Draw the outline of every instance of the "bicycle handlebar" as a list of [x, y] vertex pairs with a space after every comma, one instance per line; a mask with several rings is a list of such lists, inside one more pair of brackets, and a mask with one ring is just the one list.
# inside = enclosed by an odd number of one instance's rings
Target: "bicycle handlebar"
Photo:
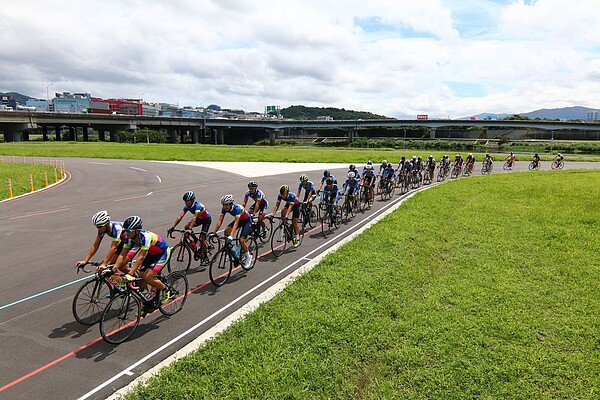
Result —
[[77, 267], [76, 273], [78, 274], [80, 270], [81, 270], [86, 273], [90, 273], [92, 271], [85, 268], [88, 265], [92, 265], [96, 267], [97, 267], [102, 264], [101, 262], [89, 261], [84, 264]]

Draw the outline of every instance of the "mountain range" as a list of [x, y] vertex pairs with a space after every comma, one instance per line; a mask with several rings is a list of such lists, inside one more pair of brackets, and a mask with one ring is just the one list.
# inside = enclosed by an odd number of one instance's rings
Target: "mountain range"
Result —
[[[495, 113], [483, 113], [472, 116], [464, 117], [458, 119], [470, 119], [475, 116], [478, 119], [484, 119], [490, 117], [494, 119], [500, 119], [514, 115], [526, 116], [532, 119], [546, 119], [575, 120], [580, 119], [586, 121], [587, 113], [591, 111], [599, 111], [599, 109], [590, 108], [581, 106], [566, 107], [551, 109], [541, 109], [524, 113], [499, 114]], [[349, 119], [386, 118], [383, 116], [366, 112], [332, 108], [310, 108], [302, 106], [291, 106], [284, 110], [292, 111], [314, 109], [315, 115], [330, 115], [335, 119]], [[16, 92], [8, 92], [6, 93], [0, 92], [0, 95], [10, 95], [20, 104], [25, 105], [26, 101], [33, 98]], [[295, 115], [290, 118], [298, 117]]]

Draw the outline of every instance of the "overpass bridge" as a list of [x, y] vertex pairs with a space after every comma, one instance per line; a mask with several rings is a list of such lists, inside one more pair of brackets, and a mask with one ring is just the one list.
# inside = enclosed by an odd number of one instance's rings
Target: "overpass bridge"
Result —
[[509, 120], [505, 121], [491, 120], [407, 120], [385, 119], [321, 121], [311, 120], [262, 119], [257, 120], [188, 118], [159, 116], [144, 116], [96, 114], [78, 114], [20, 111], [0, 111], [0, 130], [7, 141], [29, 140], [29, 133], [41, 131], [44, 140], [48, 140], [52, 130], [58, 142], [62, 139], [62, 133], [67, 129], [69, 140], [76, 140], [80, 130], [84, 141], [88, 140], [90, 128], [98, 132], [100, 140], [117, 141], [117, 132], [121, 130], [136, 131], [143, 128], [165, 131], [169, 141], [176, 142], [179, 136], [182, 142], [187, 141], [194, 143], [226, 143], [228, 133], [235, 129], [247, 129], [261, 132], [273, 142], [278, 134], [287, 130], [307, 130], [319, 128], [332, 128], [345, 130], [350, 141], [357, 136], [361, 129], [370, 128], [395, 129], [402, 128], [427, 128], [430, 138], [436, 138], [437, 130], [441, 128], [453, 128], [458, 129], [475, 128], [498, 129], [534, 129], [546, 131], [574, 131], [596, 133], [596, 140], [600, 134], [600, 123], [596, 122], [522, 120]]

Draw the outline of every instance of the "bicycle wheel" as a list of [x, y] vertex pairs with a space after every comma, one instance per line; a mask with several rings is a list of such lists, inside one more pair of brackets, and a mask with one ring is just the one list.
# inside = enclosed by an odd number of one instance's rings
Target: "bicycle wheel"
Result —
[[92, 325], [98, 323], [102, 317], [102, 314], [107, 305], [114, 294], [112, 285], [103, 279], [95, 278], [86, 282], [79, 288], [74, 297], [72, 305], [72, 309], [73, 315], [78, 322], [84, 325]]
[[536, 169], [535, 163], [532, 161], [531, 161], [528, 167], [528, 168], [530, 171]]
[[212, 283], [217, 287], [222, 286], [230, 277], [233, 265], [233, 261], [230, 256], [226, 248], [223, 248], [216, 253], [211, 261], [209, 268], [209, 277]]
[[248, 271], [252, 269], [255, 265], [258, 257], [258, 244], [256, 240], [257, 239], [251, 238], [250, 237], [246, 239], [246, 242], [248, 246], [248, 250], [252, 258], [249, 267], [244, 267], [245, 259], [245, 254], [242, 254], [241, 259], [241, 265], [242, 269]]
[[321, 225], [321, 229], [323, 236], [326, 236], [326, 232], [328, 232], [330, 228], [329, 227], [330, 215], [330, 211], [328, 208], [327, 210], [321, 213], [320, 219]]
[[505, 170], [509, 170], [513, 168], [512, 167], [509, 162], [510, 161], [506, 161], [503, 165], [503, 169]]
[[258, 241], [260, 241], [260, 243], [265, 244], [269, 242], [270, 240], [270, 236], [272, 229], [272, 225], [273, 225], [272, 221], [268, 218], [264, 218], [263, 220], [265, 224], [266, 230], [262, 228], [262, 226], [259, 227], [259, 231], [260, 233], [258, 236]]
[[280, 224], [277, 228], [275, 228], [271, 237], [271, 248], [272, 252], [275, 257], [279, 257], [284, 252], [287, 247], [289, 242], [287, 239], [286, 229], [284, 224]]
[[103, 339], [110, 344], [118, 344], [123, 342], [129, 338], [135, 331], [139, 323], [141, 316], [141, 308], [140, 301], [134, 296], [129, 293], [121, 293], [113, 298], [105, 308], [100, 321], [100, 332]]
[[[159, 309], [162, 314], [169, 316], [179, 312], [187, 299], [189, 287], [188, 286], [188, 281], [186, 275], [180, 271], [175, 271], [163, 278], [163, 282], [170, 286], [170, 294], [169, 299], [164, 305], [160, 301]], [[160, 292], [156, 295], [161, 296]]]
[[191, 264], [192, 257], [191, 254], [191, 250], [188, 245], [181, 242], [174, 246], [171, 252], [171, 256], [167, 265], [167, 269], [169, 273], [177, 271], [180, 271], [184, 273], [187, 273]]

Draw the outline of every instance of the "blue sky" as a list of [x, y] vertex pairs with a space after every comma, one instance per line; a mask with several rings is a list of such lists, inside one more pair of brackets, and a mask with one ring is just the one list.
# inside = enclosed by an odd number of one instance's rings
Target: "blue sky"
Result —
[[85, 2], [67, 0], [50, 4], [41, 0], [5, 3], [0, 18], [0, 91], [15, 91], [45, 99], [47, 84], [52, 91], [87, 92], [99, 97], [142, 97], [148, 101], [160, 101], [197, 106], [215, 103], [223, 107], [262, 111], [266, 105], [290, 106], [299, 104], [370, 111], [394, 117], [413, 118], [417, 114], [456, 118], [482, 113], [511, 113], [576, 105], [600, 108], [600, 8], [594, 2], [557, 0], [505, 1], [479, 0], [372, 0], [368, 2], [352, 0], [261, 0], [174, 0], [167, 3], [153, 0]]

